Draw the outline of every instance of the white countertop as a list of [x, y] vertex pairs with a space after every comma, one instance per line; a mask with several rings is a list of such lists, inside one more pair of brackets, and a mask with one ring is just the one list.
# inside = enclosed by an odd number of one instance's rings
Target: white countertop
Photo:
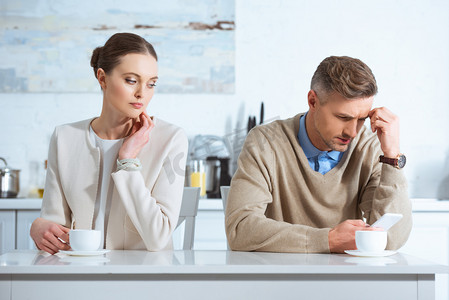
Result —
[[[33, 210], [40, 210], [42, 201], [42, 199], [38, 198], [0, 198], [0, 210], [13, 210], [17, 209], [20, 210], [24, 209]], [[200, 199], [199, 204], [199, 210], [203, 211], [214, 210], [212, 211], [222, 210], [223, 208], [221, 199]]]
[[68, 256], [63, 254], [51, 255], [41, 251], [33, 250], [16, 250], [0, 255], [0, 274], [425, 274], [448, 273], [449, 267], [429, 262], [407, 255], [398, 253], [391, 256], [374, 258], [356, 257], [344, 254], [303, 254], [252, 252], [222, 251], [163, 251], [159, 252], [137, 251], [111, 251], [101, 256], [85, 257]]
[[[16, 210], [14, 209], [23, 210], [39, 210], [41, 206], [42, 199], [36, 198], [0, 198], [0, 210]], [[412, 208], [413, 212], [449, 212], [449, 201], [447, 200], [426, 199], [422, 198], [415, 198], [411, 199], [412, 203]], [[200, 199], [199, 204], [199, 211], [222, 211], [223, 208], [221, 199]]]
[[0, 209], [3, 210], [28, 209], [33, 210], [40, 210], [41, 208], [42, 199], [38, 198], [0, 198]]

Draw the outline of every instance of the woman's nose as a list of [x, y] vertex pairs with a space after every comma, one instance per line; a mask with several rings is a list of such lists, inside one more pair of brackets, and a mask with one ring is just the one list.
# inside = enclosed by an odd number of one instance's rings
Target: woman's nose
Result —
[[138, 99], [142, 98], [143, 92], [143, 87], [140, 85], [136, 88], [135, 93], [135, 97]]

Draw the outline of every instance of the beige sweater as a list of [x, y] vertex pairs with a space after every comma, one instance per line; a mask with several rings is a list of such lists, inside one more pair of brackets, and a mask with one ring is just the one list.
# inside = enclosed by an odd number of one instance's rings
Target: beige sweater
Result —
[[397, 249], [405, 243], [412, 227], [411, 206], [407, 193], [407, 183], [402, 171], [386, 164], [378, 163], [378, 157], [382, 154], [377, 136], [364, 127], [350, 145], [338, 165], [324, 175], [312, 170], [304, 153], [298, 142], [299, 119], [302, 114], [291, 118], [256, 127], [248, 134], [238, 161], [238, 169], [232, 180], [227, 204], [225, 221], [228, 240], [231, 249], [243, 251], [294, 252], [329, 252], [328, 235], [330, 229], [345, 220], [366, 218], [367, 223], [371, 224], [385, 213], [403, 213], [403, 219], [388, 231], [388, 249]]
[[[141, 151], [138, 157], [142, 164], [142, 171], [130, 171], [120, 170], [111, 174], [115, 186], [112, 195], [110, 212], [106, 238], [106, 249], [155, 250], [172, 249], [172, 234], [177, 224], [182, 198], [188, 141], [183, 130], [160, 119], [154, 118], [154, 127], [150, 133], [148, 142]], [[99, 189], [100, 150], [91, 144], [89, 136], [89, 127], [92, 120], [86, 120], [75, 123], [63, 125], [56, 128], [50, 143], [46, 184], [42, 206], [41, 217], [63, 225], [69, 228], [92, 229], [95, 203]]]

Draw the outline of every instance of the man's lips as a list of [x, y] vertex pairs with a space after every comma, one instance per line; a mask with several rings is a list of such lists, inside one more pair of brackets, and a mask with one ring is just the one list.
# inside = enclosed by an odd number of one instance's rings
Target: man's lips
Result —
[[139, 109], [143, 107], [143, 105], [144, 104], [140, 103], [134, 102], [136, 103], [130, 103], [134, 108]]
[[351, 139], [338, 138], [339, 141], [343, 144], [349, 144], [351, 140]]

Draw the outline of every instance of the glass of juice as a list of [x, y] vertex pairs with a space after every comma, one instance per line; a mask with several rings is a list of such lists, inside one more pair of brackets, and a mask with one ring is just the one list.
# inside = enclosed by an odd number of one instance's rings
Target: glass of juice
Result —
[[206, 180], [205, 165], [205, 161], [203, 160], [192, 160], [190, 166], [191, 173], [190, 174], [190, 186], [193, 187], [200, 187], [200, 196], [203, 197], [206, 195]]

